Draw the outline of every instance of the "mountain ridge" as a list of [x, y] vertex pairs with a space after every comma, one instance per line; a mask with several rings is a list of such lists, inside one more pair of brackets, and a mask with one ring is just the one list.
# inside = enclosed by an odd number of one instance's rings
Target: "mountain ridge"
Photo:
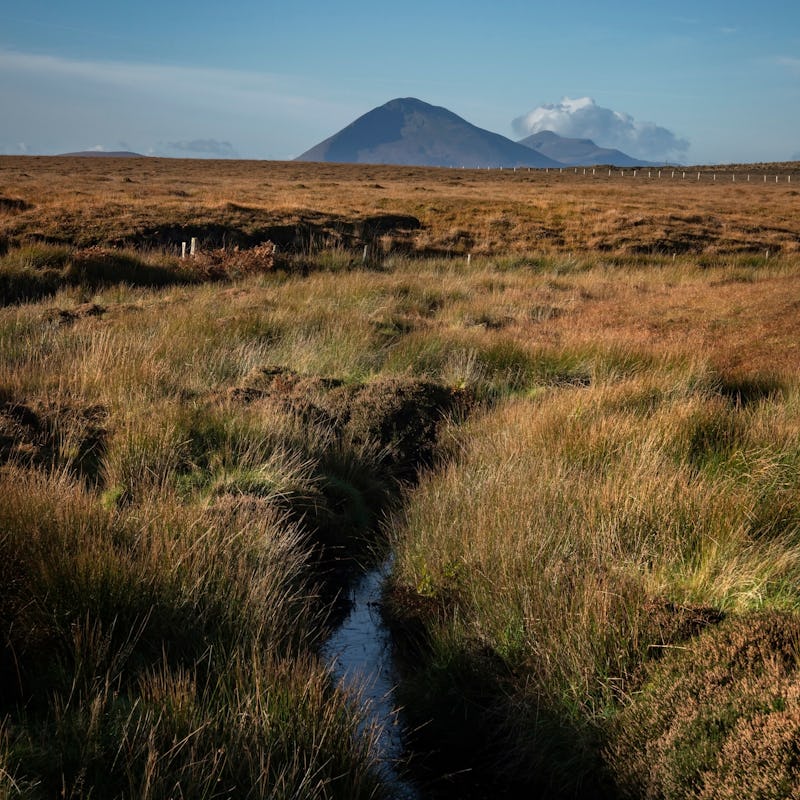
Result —
[[635, 158], [617, 149], [598, 146], [593, 140], [586, 138], [573, 138], [565, 137], [548, 130], [543, 130], [521, 139], [518, 143], [531, 148], [567, 166], [592, 166], [609, 164], [617, 167], [660, 166], [665, 162], [653, 162]]

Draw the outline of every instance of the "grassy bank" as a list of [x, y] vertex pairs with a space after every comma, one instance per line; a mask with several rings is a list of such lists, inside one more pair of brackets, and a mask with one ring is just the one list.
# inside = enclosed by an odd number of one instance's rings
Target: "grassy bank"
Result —
[[737, 361], [737, 378], [713, 369], [727, 343], [698, 357], [666, 358], [663, 346], [629, 354], [622, 367], [601, 349], [584, 363], [591, 380], [582, 386], [529, 385], [528, 396], [505, 400], [452, 433], [453, 462], [420, 485], [404, 515], [389, 606], [398, 634], [415, 655], [402, 695], [416, 724], [434, 720], [419, 730], [421, 747], [441, 750], [452, 771], [474, 769], [495, 791], [526, 792], [534, 788], [548, 796], [714, 797], [726, 792], [738, 797], [791, 796], [800, 775], [792, 738], [797, 726], [797, 611], [800, 606], [800, 440], [796, 372], [772, 373]]
[[337, 688], [317, 655], [337, 594], [379, 543], [378, 524], [420, 465], [431, 460], [440, 420], [464, 406], [464, 393], [413, 375], [378, 375], [364, 367], [379, 354], [382, 337], [355, 339], [372, 324], [353, 311], [350, 330], [326, 307], [340, 290], [330, 275], [310, 303], [301, 278], [275, 277], [173, 286], [166, 290], [79, 282], [38, 303], [19, 304], [0, 310], [0, 582], [1, 785], [4, 797], [379, 797], [387, 794], [375, 765], [374, 732], [364, 726], [359, 699]]

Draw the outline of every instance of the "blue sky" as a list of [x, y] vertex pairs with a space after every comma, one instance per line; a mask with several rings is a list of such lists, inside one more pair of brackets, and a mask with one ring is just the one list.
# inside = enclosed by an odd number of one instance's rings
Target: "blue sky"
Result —
[[636, 156], [699, 163], [800, 159], [800, 2], [705, 2], [540, 2], [508, 0], [382, 3], [350, 0], [335, 3], [293, 2], [142, 0], [135, 4], [93, 0], [0, 0], [0, 153], [54, 153], [95, 148], [189, 157], [221, 156], [278, 159], [293, 158], [374, 107], [396, 97], [412, 96], [446, 107], [475, 124], [514, 138], [548, 126], [565, 135], [591, 135], [600, 145], [618, 147]]

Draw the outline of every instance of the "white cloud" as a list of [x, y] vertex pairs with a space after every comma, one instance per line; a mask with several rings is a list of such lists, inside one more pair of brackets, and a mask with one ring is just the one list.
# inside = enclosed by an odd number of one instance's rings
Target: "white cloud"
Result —
[[654, 123], [637, 121], [631, 115], [599, 106], [591, 97], [573, 98], [564, 97], [559, 103], [541, 105], [513, 121], [512, 125], [518, 136], [526, 136], [546, 129], [568, 138], [590, 138], [599, 146], [617, 148], [635, 157], [653, 160], [679, 159], [689, 148], [688, 140], [678, 137], [671, 131]]

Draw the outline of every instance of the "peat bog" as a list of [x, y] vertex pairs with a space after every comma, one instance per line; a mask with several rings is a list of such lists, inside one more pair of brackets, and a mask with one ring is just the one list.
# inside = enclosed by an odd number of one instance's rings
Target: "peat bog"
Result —
[[[736, 181], [675, 179], [597, 174], [268, 163], [1, 157], [0, 188], [0, 797], [114, 797], [388, 798], [407, 791], [425, 797], [685, 798], [794, 796], [800, 785], [800, 627], [800, 345], [800, 227], [796, 191], [761, 175], [788, 177], [795, 165], [739, 166]], [[391, 557], [383, 590], [353, 611], [382, 616], [394, 645], [394, 702], [401, 706], [403, 755], [387, 768], [385, 739], [356, 684], [340, 681], [326, 649], [361, 575]], [[181, 258], [181, 241], [200, 240], [197, 256]]]

